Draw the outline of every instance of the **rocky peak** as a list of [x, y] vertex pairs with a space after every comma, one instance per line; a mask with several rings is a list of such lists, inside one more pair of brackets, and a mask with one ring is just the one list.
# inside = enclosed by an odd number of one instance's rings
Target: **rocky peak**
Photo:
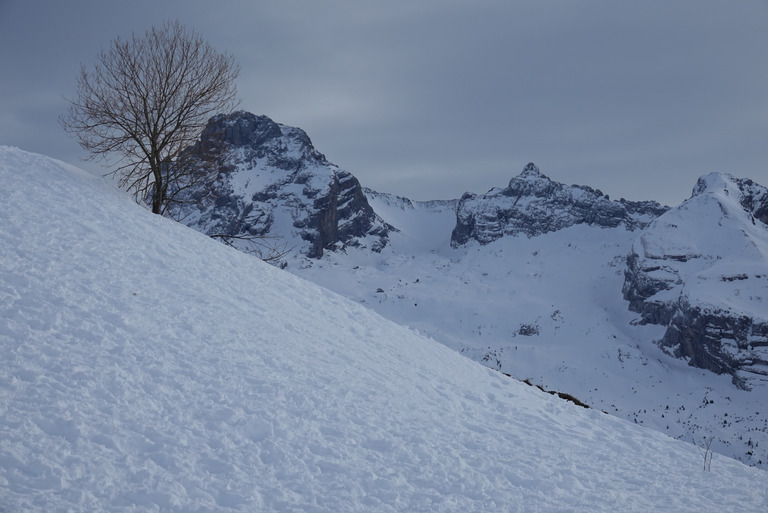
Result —
[[205, 141], [218, 138], [234, 146], [248, 146], [255, 149], [270, 141], [282, 136], [282, 130], [278, 124], [266, 116], [262, 115], [255, 115], [247, 112], [240, 111], [230, 114], [221, 114], [211, 118], [202, 133], [201, 139]]
[[692, 191], [691, 197], [701, 196], [707, 194], [716, 194], [721, 193], [736, 200], [745, 211], [764, 224], [768, 224], [768, 189], [747, 178], [737, 178], [729, 174], [717, 173], [712, 173], [699, 178]]
[[533, 163], [528, 163], [519, 175], [511, 179], [506, 189], [501, 190], [501, 194], [512, 197], [518, 197], [527, 196], [539, 198], [548, 198], [562, 190], [563, 185], [555, 182], [541, 172], [539, 168]]
[[[209, 166], [213, 161], [215, 179], [190, 191], [193, 201], [180, 215], [186, 224], [206, 234], [232, 237], [236, 241], [245, 236], [260, 236], [285, 239], [286, 244], [304, 248], [303, 252], [309, 257], [320, 258], [325, 250], [341, 248], [348, 245], [366, 245], [377, 251], [386, 244], [391, 227], [382, 221], [369, 205], [358, 180], [351, 174], [328, 162], [323, 154], [316, 150], [307, 134], [301, 129], [280, 124], [266, 116], [240, 111], [231, 114], [214, 116], [210, 119], [197, 144], [188, 151], [190, 155], [215, 154], [200, 165]], [[288, 234], [283, 227], [280, 233], [273, 233], [273, 226], [291, 227]]]
[[600, 191], [586, 186], [573, 185], [569, 186], [554, 181], [543, 174], [535, 164], [529, 163], [518, 176], [511, 179], [507, 187], [503, 189], [494, 189], [481, 196], [468, 193], [462, 196], [457, 209], [457, 223], [452, 235], [452, 246], [460, 246], [473, 239], [484, 245], [503, 236], [524, 234], [530, 237], [584, 223], [604, 227], [616, 227], [621, 225], [630, 230], [647, 225], [651, 220], [665, 211], [666, 207], [654, 202], [644, 202], [612, 201]]
[[521, 173], [516, 177], [511, 180], [534, 180], [542, 178], [549, 180], [547, 177], [542, 174], [538, 166], [531, 162], [526, 165]]
[[209, 148], [216, 148], [217, 153], [224, 153], [235, 149], [239, 149], [239, 160], [244, 161], [254, 161], [262, 158], [271, 166], [288, 171], [293, 171], [310, 166], [328, 164], [324, 155], [315, 149], [308, 135], [301, 129], [280, 124], [263, 115], [256, 115], [242, 110], [229, 114], [221, 114], [211, 118], [202, 133], [199, 145]]
[[732, 374], [735, 385], [748, 389], [753, 380], [768, 380], [768, 319], [764, 305], [768, 272], [768, 228], [764, 223], [768, 190], [748, 179], [738, 179], [729, 175], [713, 173], [699, 179], [690, 198], [654, 221], [637, 239], [627, 259], [623, 292], [630, 309], [641, 314], [641, 322], [666, 326], [666, 332], [658, 344], [672, 355], [688, 359], [689, 364], [716, 372]]

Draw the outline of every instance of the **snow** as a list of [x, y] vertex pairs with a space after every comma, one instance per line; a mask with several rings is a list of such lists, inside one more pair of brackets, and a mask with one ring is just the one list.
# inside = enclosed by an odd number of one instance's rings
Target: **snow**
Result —
[[377, 214], [383, 217], [393, 226], [399, 230], [398, 238], [407, 241], [407, 247], [412, 251], [420, 253], [437, 250], [445, 245], [447, 239], [456, 223], [456, 210], [457, 201], [443, 201], [439, 200], [422, 202], [413, 202], [405, 198], [397, 197], [368, 190], [366, 194], [369, 204]]
[[[766, 388], [756, 381], [752, 393], [737, 389], [727, 375], [720, 376], [691, 366], [662, 352], [654, 342], [662, 337], [665, 327], [638, 324], [639, 315], [631, 312], [622, 296], [626, 259], [640, 232], [578, 225], [533, 237], [507, 236], [486, 245], [472, 243], [460, 248], [450, 248], [450, 234], [456, 218], [451, 202], [430, 206], [368, 191], [368, 198], [377, 213], [400, 231], [391, 233], [388, 245], [379, 253], [349, 247], [343, 252], [327, 252], [319, 262], [298, 257], [289, 263], [287, 270], [341, 294], [404, 326], [411, 328], [487, 366], [553, 390], [570, 393], [591, 406], [688, 442], [714, 436], [713, 451], [768, 469], [768, 418], [765, 405]], [[742, 312], [764, 317], [764, 298], [768, 299], [768, 263], [757, 260], [747, 267], [739, 246], [724, 246], [721, 254], [733, 257], [706, 261], [718, 275], [702, 281], [688, 275], [689, 291], [703, 297], [705, 289], [716, 305], [725, 301]], [[736, 271], [750, 273], [750, 286], [743, 280], [723, 281], [722, 275], [733, 276]], [[673, 237], [667, 229], [663, 233], [682, 246], [692, 229]], [[723, 227], [725, 239], [729, 230], [741, 233], [738, 224]], [[668, 292], [672, 300], [678, 299], [680, 288]], [[683, 213], [674, 221], [683, 226]], [[692, 223], [703, 223], [699, 217], [692, 216]]]
[[701, 178], [692, 197], [679, 206], [667, 212], [654, 221], [634, 245], [641, 257], [660, 267], [657, 271], [648, 274], [652, 277], [667, 280], [671, 288], [654, 296], [652, 300], [669, 301], [683, 294], [691, 304], [710, 310], [727, 309], [737, 316], [742, 315], [760, 321], [768, 320], [768, 314], [762, 300], [768, 297], [768, 231], [763, 223], [757, 222], [738, 202], [742, 194], [732, 177], [715, 172]]
[[192, 230], [149, 213], [98, 178], [60, 162], [5, 146], [0, 150], [0, 280], [0, 511], [171, 511], [448, 511], [765, 512], [768, 508], [768, 474], [717, 454], [706, 473], [698, 448], [594, 410], [580, 408], [486, 368], [351, 301], [216, 242]]

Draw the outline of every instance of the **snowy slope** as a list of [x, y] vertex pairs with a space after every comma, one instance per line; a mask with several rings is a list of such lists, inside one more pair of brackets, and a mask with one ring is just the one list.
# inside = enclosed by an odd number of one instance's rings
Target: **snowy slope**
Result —
[[401, 252], [406, 249], [411, 252], [420, 253], [434, 251], [444, 247], [448, 236], [456, 223], [456, 208], [459, 200], [412, 201], [406, 198], [376, 192], [369, 189], [364, 189], [369, 203], [376, 213], [385, 217], [390, 225], [399, 227], [393, 235], [397, 238], [399, 243], [396, 252]]
[[687, 441], [714, 437], [713, 450], [753, 465], [768, 467], [768, 422], [764, 389], [746, 392], [734, 386], [729, 375], [719, 376], [708, 371], [689, 367], [686, 362], [663, 353], [654, 342], [664, 336], [664, 327], [639, 324], [640, 315], [630, 311], [622, 293], [627, 256], [640, 233], [619, 228], [611, 229], [582, 224], [530, 238], [524, 235], [503, 237], [486, 245], [471, 243], [464, 247], [451, 248], [449, 230], [455, 219], [449, 207], [397, 201], [383, 194], [372, 194], [369, 200], [379, 216], [400, 230], [390, 235], [389, 245], [378, 254], [350, 249], [343, 253], [329, 253], [318, 261], [307, 262], [299, 258], [286, 269], [340, 293], [397, 322], [410, 327], [487, 366], [551, 389], [566, 392], [599, 409]]
[[356, 304], [217, 243], [176, 223], [146, 213], [122, 194], [70, 165], [0, 146], [0, 189], [6, 194], [0, 212], [0, 511], [592, 511], [766, 511], [768, 474], [717, 455], [707, 473], [697, 448], [592, 410], [579, 408], [491, 371]]
[[[391, 320], [413, 328], [483, 364], [551, 389], [568, 392], [603, 410], [685, 440], [715, 437], [714, 450], [768, 470], [768, 418], [762, 389], [768, 387], [768, 323], [758, 322], [768, 298], [766, 258], [754, 258], [738, 241], [766, 245], [745, 232], [759, 232], [768, 220], [768, 189], [742, 179], [730, 198], [743, 197], [725, 223], [718, 223], [721, 207], [694, 199], [671, 211], [655, 202], [612, 201], [595, 188], [553, 182], [531, 163], [504, 188], [495, 188], [483, 195], [467, 193], [457, 200], [419, 202], [363, 189], [354, 176], [327, 161], [312, 145], [306, 132], [245, 112], [213, 118], [201, 139], [202, 148], [211, 144], [220, 151], [217, 180], [193, 194], [195, 207], [185, 213], [184, 223], [204, 233], [243, 236], [268, 233], [267, 248], [294, 248], [292, 256], [281, 260], [288, 270], [367, 306]], [[680, 247], [689, 243], [711, 247], [706, 258]], [[663, 213], [672, 222], [646, 227]], [[633, 252], [633, 240], [637, 248], [648, 247], [648, 259]], [[711, 186], [727, 196], [728, 189], [713, 178]], [[712, 264], [710, 277], [698, 271], [701, 263]], [[673, 253], [663, 267], [657, 262], [667, 249]], [[731, 312], [715, 318], [701, 308]], [[241, 250], [253, 249], [250, 242], [234, 241]], [[686, 368], [687, 363], [728, 377]], [[690, 296], [698, 300], [693, 305], [681, 300]], [[663, 286], [650, 287], [658, 276]]]
[[765, 304], [768, 299], [768, 227], [762, 213], [768, 206], [768, 189], [749, 180], [713, 173], [699, 179], [692, 196], [682, 204], [656, 219], [634, 243], [624, 286], [624, 294], [633, 309], [642, 315], [644, 321], [664, 326], [667, 330], [659, 343], [669, 352], [690, 361], [692, 365], [732, 375], [735, 384], [747, 389], [768, 387], [768, 311]]
[[697, 192], [679, 207], [671, 210], [652, 223], [637, 241], [634, 248], [640, 258], [656, 264], [658, 279], [669, 282], [672, 287], [649, 299], [663, 301], [667, 298], [676, 298], [683, 294], [697, 304], [709, 309], [725, 308], [761, 320], [768, 320], [768, 310], [761, 308], [750, 297], [768, 297], [768, 282], [764, 276], [768, 270], [768, 231], [765, 224], [758, 221], [738, 203], [743, 194], [735, 178], [715, 173], [700, 178]]

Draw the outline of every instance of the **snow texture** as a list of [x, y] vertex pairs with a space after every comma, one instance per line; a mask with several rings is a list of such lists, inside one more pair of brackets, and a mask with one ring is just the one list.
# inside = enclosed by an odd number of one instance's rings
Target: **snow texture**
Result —
[[738, 202], [745, 195], [738, 187], [739, 181], [728, 175], [713, 173], [701, 178], [691, 198], [655, 220], [639, 238], [634, 247], [641, 260], [641, 266], [656, 269], [650, 276], [669, 283], [669, 288], [650, 300], [662, 301], [684, 295], [689, 302], [706, 309], [732, 311], [734, 316], [745, 315], [759, 321], [768, 321], [768, 311], [760, 298], [768, 299], [768, 228], [764, 223], [755, 221], [754, 216]]
[[0, 211], [0, 511], [210, 512], [215, 511], [284, 511], [299, 512], [406, 511], [763, 512], [768, 510], [768, 474], [718, 455], [705, 473], [698, 448], [596, 411], [580, 408], [486, 368], [355, 303], [220, 244], [188, 228], [146, 212], [102, 180], [63, 163], [8, 147], [0, 147], [0, 189], [5, 195]]
[[[731, 375], [721, 375], [689, 366], [687, 362], [664, 353], [656, 343], [665, 333], [665, 327], [641, 323], [640, 315], [630, 311], [622, 293], [628, 255], [638, 234], [621, 228], [605, 228], [580, 224], [530, 238], [524, 235], [504, 237], [485, 245], [474, 242], [460, 248], [451, 248], [449, 234], [455, 220], [455, 211], [449, 202], [414, 202], [368, 191], [369, 201], [378, 214], [400, 231], [390, 235], [390, 243], [378, 254], [350, 249], [343, 253], [328, 252], [320, 261], [307, 262], [297, 258], [286, 269], [355, 300], [399, 324], [406, 325], [487, 366], [553, 390], [570, 393], [595, 408], [689, 442], [714, 437], [713, 451], [768, 469], [768, 419], [765, 399], [766, 387], [755, 381], [749, 393], [734, 386]], [[768, 299], [764, 292], [751, 297], [755, 305]], [[723, 292], [732, 284], [718, 279]], [[738, 248], [723, 254], [739, 257]]]

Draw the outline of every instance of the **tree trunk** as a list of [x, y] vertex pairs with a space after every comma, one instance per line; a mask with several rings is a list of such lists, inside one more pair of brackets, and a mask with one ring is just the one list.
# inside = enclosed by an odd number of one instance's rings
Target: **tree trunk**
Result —
[[162, 178], [162, 169], [153, 169], [154, 179], [154, 190], [152, 202], [152, 212], [155, 214], [162, 214], [162, 208], [165, 201], [165, 189]]

